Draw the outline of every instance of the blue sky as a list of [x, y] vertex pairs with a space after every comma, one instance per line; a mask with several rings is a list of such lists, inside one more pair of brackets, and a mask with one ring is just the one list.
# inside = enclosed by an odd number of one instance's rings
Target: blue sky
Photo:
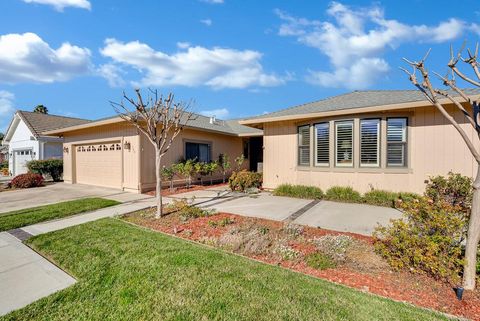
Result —
[[473, 0], [457, 1], [454, 5], [447, 1], [347, 1], [335, 2], [321, 1], [177, 0], [173, 1], [137, 0], [1, 0], [0, 5], [2, 16], [0, 23], [0, 130], [5, 130], [15, 109], [31, 110], [37, 104], [45, 104], [51, 113], [93, 119], [109, 116], [114, 113], [108, 101], [120, 101], [124, 89], [131, 93], [132, 88], [155, 88], [164, 93], [173, 91], [179, 100], [195, 100], [194, 111], [215, 114], [219, 117], [234, 118], [260, 114], [358, 89], [411, 89], [411, 85], [399, 69], [402, 57], [420, 58], [430, 46], [433, 50], [428, 62], [431, 68], [444, 73], [450, 44], [459, 47], [465, 38], [472, 46], [480, 36], [480, 4]]

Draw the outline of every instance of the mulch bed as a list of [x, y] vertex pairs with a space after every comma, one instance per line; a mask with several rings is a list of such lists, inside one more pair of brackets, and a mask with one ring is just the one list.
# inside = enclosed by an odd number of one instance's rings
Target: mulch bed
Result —
[[[184, 186], [178, 187], [174, 187], [173, 191], [168, 188], [166, 188], [162, 189], [161, 195], [163, 196], [167, 196], [179, 194], [189, 192], [203, 190], [211, 188], [226, 186], [229, 184], [223, 183], [219, 183], [221, 184], [205, 185], [193, 185], [189, 188], [188, 188]], [[155, 196], [155, 190], [144, 193], [151, 196]]]
[[[345, 233], [310, 227], [304, 227], [302, 235], [298, 240], [289, 241], [289, 245], [304, 256], [316, 251], [316, 247], [311, 241], [319, 237], [327, 235], [349, 235], [359, 242], [365, 249], [365, 253], [358, 253], [359, 261], [325, 270], [318, 270], [308, 266], [304, 260], [290, 260], [282, 259], [277, 256], [266, 254], [246, 256], [270, 264], [276, 265], [309, 275], [396, 300], [410, 303], [421, 307], [433, 309], [449, 314], [464, 317], [475, 320], [480, 320], [480, 291], [466, 291], [462, 301], [457, 300], [452, 286], [424, 275], [414, 274], [404, 271], [393, 271], [373, 251], [373, 241], [371, 237], [350, 233]], [[246, 217], [225, 213], [219, 213], [212, 216], [184, 220], [178, 213], [170, 214], [160, 219], [153, 219], [153, 212], [148, 210], [127, 215], [124, 219], [135, 224], [190, 240], [212, 245], [211, 240], [216, 240], [233, 228], [248, 225], [265, 227], [274, 233], [282, 231], [285, 223], [263, 219]], [[366, 268], [362, 262], [371, 258], [380, 268]], [[232, 222], [224, 226], [218, 223], [226, 220]], [[367, 267], [372, 263], [367, 261]]]

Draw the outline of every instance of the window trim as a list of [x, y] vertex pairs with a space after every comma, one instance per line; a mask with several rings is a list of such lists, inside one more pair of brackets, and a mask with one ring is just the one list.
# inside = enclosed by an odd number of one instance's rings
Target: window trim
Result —
[[[380, 168], [381, 166], [381, 157], [382, 129], [382, 118], [378, 117], [373, 117], [369, 118], [359, 118], [359, 167], [368, 168]], [[374, 120], [378, 121], [377, 140], [377, 163], [375, 164], [362, 164], [362, 121], [368, 121], [370, 120]]]
[[[314, 142], [313, 146], [314, 150], [314, 166], [317, 167], [327, 168], [330, 167], [331, 161], [331, 144], [330, 139], [331, 141], [330, 128], [330, 121], [325, 121], [323, 122], [318, 122], [313, 124], [314, 132]], [[318, 163], [318, 148], [317, 125], [323, 125], [321, 124], [326, 124], [327, 126], [327, 130], [328, 136], [327, 140], [328, 144], [328, 162], [326, 163]]]
[[[334, 123], [334, 163], [335, 167], [340, 168], [355, 168], [355, 128], [355, 120], [353, 119], [347, 119], [343, 120], [335, 120]], [[351, 150], [351, 163], [347, 164], [344, 164], [338, 163], [338, 153], [337, 155], [338, 147], [338, 143], [337, 136], [338, 138], [337, 125], [340, 123], [351, 123], [352, 133], [351, 143], [352, 141]]]
[[[385, 134], [386, 132], [385, 138], [386, 142], [385, 165], [386, 168], [408, 168], [409, 164], [409, 158], [408, 160], [409, 155], [408, 151], [409, 145], [409, 137], [408, 133], [409, 129], [409, 117], [405, 116], [394, 116], [392, 117], [386, 117], [386, 129]], [[403, 164], [401, 165], [389, 165], [388, 158], [388, 149], [389, 145], [388, 136], [388, 123], [389, 119], [404, 119], [405, 121], [405, 141], [403, 142], [397, 142], [392, 144], [402, 144], [404, 147]]]
[[[306, 167], [310, 167], [311, 165], [311, 125], [309, 124], [303, 124], [305, 125], [301, 125], [297, 126], [297, 165], [299, 166]], [[308, 145], [301, 145], [300, 142], [300, 129], [302, 128], [304, 127], [308, 128], [309, 136], [309, 140]], [[300, 154], [300, 150], [305, 148], [309, 149], [308, 150], [308, 164], [302, 164], [301, 161]]]

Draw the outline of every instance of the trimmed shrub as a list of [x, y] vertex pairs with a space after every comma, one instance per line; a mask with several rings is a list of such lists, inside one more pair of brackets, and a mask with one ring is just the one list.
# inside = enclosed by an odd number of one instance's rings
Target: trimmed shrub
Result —
[[336, 267], [336, 263], [328, 256], [324, 254], [319, 252], [315, 252], [306, 256], [305, 259], [307, 266], [319, 270], [324, 270]]
[[63, 171], [63, 160], [59, 159], [49, 159], [45, 160], [33, 160], [27, 163], [27, 166], [30, 172], [39, 174], [44, 175], [48, 175], [56, 182], [60, 181], [62, 177]]
[[243, 170], [239, 172], [234, 172], [229, 179], [229, 186], [232, 191], [237, 191], [244, 192], [251, 188], [260, 188], [262, 183], [262, 174], [260, 173]]
[[21, 174], [13, 178], [11, 182], [10, 181], [10, 186], [14, 188], [25, 188], [38, 187], [43, 185], [43, 183], [44, 179], [43, 179], [42, 175], [34, 173], [27, 173], [25, 174]]
[[459, 275], [463, 261], [462, 252], [462, 243], [466, 236], [467, 219], [460, 206], [450, 204], [444, 200], [433, 201], [425, 196], [420, 199], [401, 203], [399, 205], [404, 214], [404, 218], [391, 221], [391, 226], [383, 227], [377, 227], [374, 233], [375, 248], [379, 254], [383, 256], [392, 267], [398, 269], [407, 268], [413, 272], [422, 272], [439, 279], [455, 282], [459, 280]]
[[459, 206], [465, 213], [469, 213], [471, 207], [473, 192], [472, 179], [457, 173], [449, 172], [447, 177], [439, 176], [430, 177], [426, 187], [425, 196], [430, 198], [435, 202], [442, 200], [454, 206]]
[[399, 199], [400, 195], [401, 194], [397, 193], [383, 190], [374, 189], [368, 192], [366, 192], [363, 196], [363, 201], [368, 204], [373, 205], [389, 207], [395, 207], [395, 202]]
[[327, 190], [327, 191], [325, 195], [325, 198], [329, 200], [335, 201], [348, 202], [361, 202], [362, 199], [360, 193], [356, 191], [351, 187], [334, 186]]
[[174, 200], [174, 202], [166, 206], [167, 213], [178, 212], [181, 217], [185, 220], [197, 218], [210, 216], [214, 214], [214, 210], [206, 210], [189, 204], [184, 200]]
[[6, 168], [8, 169], [8, 160], [7, 160], [0, 162], [0, 170]]
[[296, 185], [286, 184], [282, 184], [277, 187], [272, 193], [276, 196], [284, 196], [300, 198], [305, 199], [323, 199], [323, 192], [320, 188], [313, 186]]

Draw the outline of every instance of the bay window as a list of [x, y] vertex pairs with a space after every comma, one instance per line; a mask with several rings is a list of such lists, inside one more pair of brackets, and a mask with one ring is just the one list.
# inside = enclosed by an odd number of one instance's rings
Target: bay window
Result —
[[387, 167], [407, 167], [407, 118], [387, 118]]
[[299, 126], [298, 129], [298, 165], [305, 166], [310, 166], [310, 127], [309, 125], [305, 125], [303, 126]]
[[329, 132], [329, 125], [328, 121], [323, 123], [315, 124], [315, 166], [325, 166], [325, 167], [329, 166], [329, 162], [330, 158], [329, 156], [330, 150], [330, 145], [329, 141], [330, 137]]
[[335, 166], [340, 167], [353, 167], [353, 121], [336, 121], [335, 124]]
[[379, 167], [380, 165], [379, 155], [380, 137], [380, 119], [360, 119], [360, 166], [365, 167]]

